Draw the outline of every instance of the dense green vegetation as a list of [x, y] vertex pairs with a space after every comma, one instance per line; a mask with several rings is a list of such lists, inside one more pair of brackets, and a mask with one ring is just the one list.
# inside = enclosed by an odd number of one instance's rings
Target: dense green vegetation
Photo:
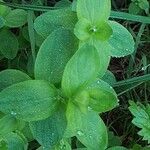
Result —
[[150, 89], [149, 83], [150, 77], [149, 69], [150, 63], [150, 27], [149, 29], [150, 20], [149, 7], [150, 3], [146, 0], [133, 0], [129, 1], [125, 0], [121, 1], [115, 0], [77, 0], [45, 1], [41, 0], [29, 1], [24, 1], [14, 0], [12, 1], [0, 1], [0, 150], [87, 150], [149, 150], [150, 136], [150, 107], [149, 103], [150, 95], [149, 93]]

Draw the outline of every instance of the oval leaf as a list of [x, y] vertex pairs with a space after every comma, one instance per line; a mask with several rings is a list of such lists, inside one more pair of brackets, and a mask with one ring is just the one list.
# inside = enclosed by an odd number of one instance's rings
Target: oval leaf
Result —
[[13, 33], [8, 30], [2, 30], [0, 33], [0, 50], [1, 52], [6, 58], [11, 59], [15, 58], [17, 54], [19, 46], [19, 45], [18, 41], [16, 37]]
[[45, 13], [40, 16], [36, 18], [34, 25], [34, 27], [38, 34], [39, 34], [43, 37], [45, 38], [53, 31], [59, 28], [59, 27], [63, 27], [70, 30], [73, 30], [74, 26], [77, 21], [77, 18], [76, 13], [71, 11], [71, 8], [62, 8], [64, 9], [50, 10], [46, 13]]
[[5, 18], [6, 22], [6, 26], [13, 28], [14, 27], [19, 27], [24, 25], [27, 21], [27, 12], [25, 10], [21, 9], [15, 9], [9, 12], [9, 13]]
[[30, 127], [33, 134], [33, 135], [38, 142], [46, 149], [52, 149], [53, 146], [57, 145], [57, 144], [63, 137], [66, 127], [67, 122], [66, 121], [66, 117], [64, 107], [61, 105], [57, 111], [50, 117], [44, 120], [33, 122], [30, 123]]
[[71, 96], [77, 92], [80, 88], [84, 88], [87, 84], [92, 82], [96, 77], [98, 73], [99, 69], [99, 58], [97, 50], [92, 46], [88, 44], [85, 44], [80, 48], [70, 60], [67, 64], [64, 71], [62, 82], [62, 88], [64, 92], [65, 95], [70, 97]]
[[101, 80], [96, 80], [96, 82], [92, 83], [89, 87], [88, 85], [87, 92], [88, 92], [90, 97], [89, 104], [90, 108], [91, 108], [95, 111], [99, 112], [100, 113], [112, 110], [112, 109], [118, 105], [118, 100], [117, 95], [111, 86], [109, 85], [105, 82]]
[[111, 5], [111, 1], [109, 0], [77, 0], [77, 15], [79, 19], [80, 19], [84, 18], [88, 20], [92, 23], [94, 24], [100, 22], [104, 21], [108, 19], [110, 15]]
[[13, 69], [7, 69], [0, 72], [0, 91], [7, 87], [16, 83], [18, 83], [26, 80], [30, 80], [31, 78], [26, 74], [21, 71]]
[[132, 36], [128, 30], [120, 24], [116, 22], [112, 21], [109, 22], [109, 23], [113, 30], [113, 33], [109, 40], [109, 44], [110, 44], [112, 48], [111, 49], [111, 55], [114, 57], [123, 57], [133, 53], [134, 51], [134, 44], [135, 44]]
[[104, 150], [107, 148], [108, 140], [107, 130], [105, 125], [102, 120], [97, 113], [94, 112], [90, 110], [86, 113], [82, 113], [72, 102], [69, 102], [66, 114], [68, 123], [67, 125], [67, 129], [65, 135], [66, 137], [77, 136], [81, 143], [83, 143], [88, 149], [97, 150], [99, 149]]
[[39, 53], [38, 51], [37, 58], [35, 64], [35, 78], [38, 79], [43, 79], [48, 81], [51, 83], [58, 83], [61, 81], [63, 72], [66, 65], [69, 60], [74, 53], [77, 48], [78, 43], [76, 37], [68, 30], [61, 28], [49, 35], [40, 48]]
[[56, 108], [57, 101], [55, 97], [56, 95], [54, 88], [44, 81], [36, 80], [30, 80], [15, 84], [5, 89], [0, 93], [0, 111], [1, 111], [7, 114], [11, 114], [15, 116], [16, 118], [27, 121], [32, 121], [41, 120], [49, 117], [53, 112]]

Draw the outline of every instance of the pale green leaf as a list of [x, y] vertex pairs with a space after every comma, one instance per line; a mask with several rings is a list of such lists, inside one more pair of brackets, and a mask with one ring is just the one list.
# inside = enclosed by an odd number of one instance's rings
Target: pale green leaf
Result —
[[0, 96], [0, 111], [1, 111], [7, 114], [11, 114], [15, 116], [17, 118], [26, 121], [32, 121], [41, 120], [47, 118], [52, 115], [55, 109], [58, 102], [58, 101], [56, 98], [56, 93], [54, 87], [50, 85], [44, 81], [36, 80], [29, 80], [27, 81], [21, 82], [8, 87], [1, 91]]
[[9, 13], [5, 18], [6, 22], [6, 26], [13, 28], [19, 27], [24, 25], [27, 21], [27, 12], [25, 10], [21, 9], [15, 9], [9, 12]]
[[67, 137], [73, 136], [77, 136], [81, 143], [83, 143], [88, 149], [97, 150], [99, 149], [104, 150], [107, 148], [108, 138], [106, 126], [104, 124], [102, 120], [97, 113], [94, 112], [90, 110], [85, 113], [83, 113], [70, 101], [68, 105], [67, 111], [66, 113], [68, 124], [67, 123], [67, 128], [65, 136], [69, 136]]
[[62, 87], [63, 91], [66, 96], [71, 96], [77, 92], [77, 90], [81, 89], [85, 87], [95, 79], [98, 74], [99, 70], [99, 58], [98, 53], [94, 46], [88, 45], [90, 44], [86, 44], [79, 48], [79, 49], [70, 60], [67, 64], [64, 71], [62, 82]]
[[4, 30], [0, 31], [0, 50], [1, 52], [6, 58], [11, 59], [15, 58], [17, 54], [19, 46], [19, 45], [18, 41], [16, 37], [13, 33], [8, 30]]
[[0, 16], [5, 17], [11, 10], [11, 8], [7, 6], [3, 5], [0, 5]]
[[45, 38], [53, 31], [59, 28], [59, 27], [63, 27], [67, 29], [72, 30], [74, 29], [74, 26], [77, 21], [77, 18], [76, 13], [71, 11], [71, 8], [61, 8], [63, 9], [50, 10], [47, 12], [36, 18], [34, 25], [34, 27], [37, 33], [41, 35], [44, 39]]
[[58, 144], [63, 137], [66, 127], [67, 122], [66, 120], [65, 109], [64, 105], [61, 104], [61, 105], [54, 114], [50, 117], [44, 120], [34, 122], [30, 122], [30, 127], [34, 137], [45, 149], [51, 149]]
[[109, 40], [109, 44], [110, 44], [112, 48], [111, 49], [111, 55], [114, 57], [123, 57], [133, 53], [134, 51], [134, 46], [135, 44], [132, 36], [128, 30], [120, 24], [114, 21], [110, 21], [109, 23], [113, 31], [113, 33]]
[[78, 19], [80, 19], [84, 18], [88, 20], [93, 24], [97, 23], [98, 22], [102, 22], [108, 19], [110, 15], [111, 7], [111, 0], [77, 0], [77, 13]]
[[50, 34], [41, 46], [39, 52], [38, 52], [35, 64], [35, 78], [38, 79], [43, 79], [48, 81], [51, 83], [58, 83], [61, 81], [63, 72], [65, 67], [67, 63], [75, 52], [78, 46], [78, 42], [75, 36], [68, 30], [62, 28], [58, 28], [60, 29], [56, 30], [51, 34]]
[[23, 81], [32, 79], [28, 76], [28, 75], [21, 71], [13, 69], [7, 69], [0, 72], [0, 91], [7, 87], [16, 83], [22, 82]]

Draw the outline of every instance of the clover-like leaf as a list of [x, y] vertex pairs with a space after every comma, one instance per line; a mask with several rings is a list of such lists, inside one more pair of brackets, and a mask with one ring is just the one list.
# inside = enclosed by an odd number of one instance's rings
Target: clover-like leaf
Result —
[[71, 7], [66, 7], [68, 8], [64, 8], [55, 10], [50, 10], [47, 12], [36, 18], [35, 22], [34, 23], [34, 27], [37, 33], [41, 35], [44, 39], [45, 38], [52, 32], [60, 27], [63, 27], [67, 29], [72, 30], [74, 29], [74, 26], [77, 21], [77, 18], [76, 13], [71, 10]]
[[34, 121], [41, 120], [47, 118], [52, 115], [56, 108], [58, 101], [56, 97], [56, 92], [53, 86], [49, 85], [47, 82], [40, 80], [30, 80], [22, 82], [10, 86], [6, 88], [0, 92], [0, 111], [4, 112], [6, 114], [11, 114], [15, 116], [17, 118], [26, 121]]
[[114, 57], [123, 57], [133, 53], [134, 51], [134, 44], [135, 46], [134, 40], [132, 36], [128, 30], [120, 24], [114, 21], [110, 21], [109, 23], [113, 31], [113, 33], [109, 40], [109, 44], [110, 44], [112, 48], [111, 49], [111, 55]]
[[66, 66], [63, 74], [62, 83], [62, 88], [65, 95], [69, 97], [76, 93], [79, 89], [81, 89], [85, 87], [95, 79], [98, 74], [99, 70], [99, 58], [98, 53], [95, 47], [88, 44], [86, 44], [79, 48], [79, 49], [69, 61]]
[[43, 79], [48, 81], [51, 83], [58, 83], [60, 82], [62, 78], [63, 72], [67, 63], [75, 52], [78, 46], [78, 42], [76, 38], [73, 34], [73, 33], [68, 30], [63, 28], [59, 28], [59, 29], [50, 34], [41, 46], [39, 52], [38, 52], [35, 64], [35, 78], [38, 79]]

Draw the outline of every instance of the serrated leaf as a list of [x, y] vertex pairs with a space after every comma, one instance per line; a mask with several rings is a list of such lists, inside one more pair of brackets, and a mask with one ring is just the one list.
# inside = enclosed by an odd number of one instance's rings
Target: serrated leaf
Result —
[[88, 45], [90, 44], [86, 44], [79, 48], [79, 49], [69, 61], [66, 66], [63, 74], [62, 83], [62, 88], [65, 95], [69, 97], [78, 92], [76, 91], [85, 87], [95, 79], [99, 71], [99, 58], [98, 53], [94, 46]]
[[17, 83], [27, 80], [30, 80], [31, 79], [28, 75], [21, 71], [13, 69], [7, 69], [0, 72], [0, 91], [4, 89], [9, 86], [14, 84]]
[[8, 87], [1, 91], [0, 96], [0, 111], [1, 111], [7, 114], [11, 114], [15, 116], [17, 118], [21, 120], [28, 121], [34, 121], [41, 120], [47, 118], [52, 115], [55, 109], [58, 102], [58, 101], [56, 98], [56, 92], [53, 86], [50, 85], [44, 81], [40, 80], [30, 80], [22, 82], [21, 82]]
[[105, 82], [101, 80], [96, 80], [96, 81], [92, 83], [92, 84], [88, 86], [86, 91], [89, 93], [90, 100], [89, 101], [89, 107], [95, 111], [99, 112], [100, 113], [112, 110], [114, 108], [117, 106], [118, 106], [118, 100], [117, 95], [111, 86]]
[[49, 35], [40, 48], [39, 52], [38, 52], [35, 64], [35, 78], [38, 79], [43, 79], [48, 81], [51, 83], [58, 83], [61, 81], [63, 72], [65, 67], [67, 63], [75, 52], [77, 48], [78, 44], [78, 42], [75, 36], [68, 30], [61, 28]]
[[25, 10], [21, 9], [15, 9], [9, 12], [9, 13], [5, 18], [6, 22], [6, 26], [13, 28], [20, 27], [24, 25], [27, 21], [27, 12]]
[[30, 122], [30, 127], [33, 134], [33, 135], [38, 142], [46, 149], [51, 149], [58, 144], [63, 137], [66, 127], [67, 122], [66, 119], [64, 105], [61, 104], [61, 105], [57, 111], [50, 117], [44, 120], [34, 122]]
[[72, 30], [74, 29], [74, 26], [77, 21], [77, 18], [76, 13], [71, 11], [71, 8], [62, 8], [64, 9], [50, 10], [46, 13], [43, 14], [35, 19], [34, 27], [37, 33], [43, 37], [44, 38], [46, 38], [51, 33], [55, 30], [59, 28], [59, 27], [63, 27], [67, 29]]
[[109, 23], [113, 31], [113, 33], [109, 40], [109, 44], [110, 44], [112, 48], [111, 49], [111, 56], [116, 57], [123, 57], [133, 53], [134, 51], [134, 46], [135, 44], [132, 36], [128, 30], [120, 24], [114, 21], [110, 21]]
[[77, 13], [78, 19], [82, 19], [84, 18], [88, 20], [93, 24], [97, 23], [98, 22], [102, 22], [108, 19], [110, 15], [111, 5], [111, 1], [109, 0], [77, 0]]
[[139, 135], [143, 136], [143, 140], [148, 140], [148, 143], [150, 143], [150, 105], [148, 104], [145, 106], [140, 103], [137, 103], [137, 104], [132, 101], [130, 101], [130, 105], [129, 109], [132, 114], [134, 117], [132, 121], [132, 123], [141, 129], [138, 133]]
[[66, 114], [68, 123], [67, 126], [65, 137], [66, 135], [66, 137], [77, 136], [77, 137], [80, 141], [82, 143], [89, 149], [96, 150], [100, 149], [103, 150], [107, 148], [108, 138], [106, 126], [104, 124], [102, 120], [97, 113], [96, 113], [92, 111], [87, 111], [87, 113], [82, 113], [79, 109], [79, 108], [74, 105], [70, 100], [69, 102]]
[[0, 50], [1, 52], [6, 58], [11, 59], [15, 58], [17, 54], [19, 46], [19, 45], [18, 41], [16, 37], [13, 33], [8, 30], [4, 30], [0, 31]]

